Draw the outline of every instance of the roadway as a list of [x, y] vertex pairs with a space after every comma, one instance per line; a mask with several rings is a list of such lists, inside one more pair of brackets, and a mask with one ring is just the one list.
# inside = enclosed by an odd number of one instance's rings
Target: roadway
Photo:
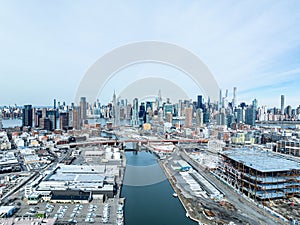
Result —
[[283, 221], [273, 216], [258, 206], [242, 197], [241, 194], [236, 192], [230, 187], [218, 179], [209, 171], [203, 168], [196, 162], [189, 157], [183, 149], [180, 152], [181, 157], [185, 160], [200, 174], [211, 183], [215, 185], [215, 187], [223, 192], [228, 200], [236, 207], [239, 213], [238, 214], [250, 219], [253, 222], [249, 224], [285, 224]]

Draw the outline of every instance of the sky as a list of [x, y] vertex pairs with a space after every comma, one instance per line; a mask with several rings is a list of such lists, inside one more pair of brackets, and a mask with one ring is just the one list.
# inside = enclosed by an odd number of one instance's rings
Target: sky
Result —
[[[237, 87], [237, 102], [245, 101], [250, 104], [255, 97], [259, 105], [280, 107], [280, 95], [285, 95], [285, 104], [297, 107], [300, 103], [300, 1], [294, 0], [205, 1], [192, 0], [172, 1], [105, 1], [63, 0], [41, 1], [34, 0], [20, 1], [8, 1], [0, 0], [0, 105], [28, 104], [39, 105], [51, 105], [54, 98], [69, 104], [74, 101], [77, 89], [82, 79], [90, 67], [101, 57], [112, 50], [130, 43], [151, 40], [162, 41], [178, 45], [194, 53], [210, 70], [222, 91], [229, 90], [229, 100], [232, 99], [232, 87]], [[99, 98], [102, 103], [111, 102], [113, 91], [121, 94], [125, 87], [148, 77], [154, 77], [166, 79], [180, 87], [194, 100], [201, 91], [185, 74], [173, 68], [146, 63], [132, 66], [112, 75], [103, 88], [99, 83]]]

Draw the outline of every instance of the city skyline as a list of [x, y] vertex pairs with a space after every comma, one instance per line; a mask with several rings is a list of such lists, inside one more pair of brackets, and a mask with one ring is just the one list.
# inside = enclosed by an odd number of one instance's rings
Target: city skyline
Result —
[[[146, 40], [158, 40], [176, 44], [193, 52], [208, 66], [223, 91], [228, 89], [230, 93], [234, 86], [238, 87], [238, 102], [250, 102], [255, 98], [259, 99], [259, 104], [271, 107], [280, 107], [280, 95], [285, 95], [285, 103], [294, 107], [299, 105], [298, 75], [300, 70], [298, 61], [300, 33], [297, 28], [299, 2], [295, 1], [282, 2], [266, 1], [253, 5], [251, 1], [218, 3], [197, 2], [193, 1], [184, 2], [174, 2], [171, 6], [165, 3], [156, 2], [153, 4], [136, 2], [115, 4], [77, 1], [71, 3], [67, 1], [42, 3], [35, 1], [24, 2], [11, 1], [2, 4], [0, 11], [2, 16], [0, 32], [1, 58], [0, 69], [1, 79], [11, 85], [2, 85], [1, 105], [26, 104], [45, 105], [54, 98], [64, 99], [68, 102], [74, 101], [76, 90], [82, 78], [90, 66], [98, 59], [110, 50], [129, 43]], [[128, 74], [127, 85], [150, 76], [172, 80], [176, 84], [182, 86], [189, 96], [200, 94], [200, 90], [185, 87], [193, 85], [181, 72], [161, 66], [141, 64], [119, 72]], [[117, 93], [121, 93], [124, 83], [117, 73], [107, 84], [99, 100], [104, 103], [111, 101], [111, 90], [115, 89]]]

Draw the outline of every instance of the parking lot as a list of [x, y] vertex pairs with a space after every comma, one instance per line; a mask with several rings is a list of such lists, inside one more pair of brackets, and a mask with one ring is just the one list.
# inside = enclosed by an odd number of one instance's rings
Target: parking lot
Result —
[[[104, 202], [98, 200], [94, 200], [88, 204], [76, 204], [78, 203], [70, 204], [62, 204], [40, 203], [36, 205], [28, 205], [23, 202], [16, 203], [19, 205], [19, 209], [16, 214], [16, 216], [21, 217], [31, 217], [35, 218], [43, 215], [47, 218], [55, 218], [61, 222], [73, 222], [78, 225], [89, 224], [116, 224], [116, 216], [117, 206], [118, 200], [114, 198], [113, 199], [109, 199]], [[106, 219], [103, 219], [103, 214], [105, 214]]]

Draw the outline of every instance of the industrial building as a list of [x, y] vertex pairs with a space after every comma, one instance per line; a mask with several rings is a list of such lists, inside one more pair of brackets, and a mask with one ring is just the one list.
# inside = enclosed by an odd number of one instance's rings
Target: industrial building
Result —
[[115, 194], [115, 177], [120, 174], [117, 166], [101, 165], [85, 166], [87, 165], [67, 165], [59, 164], [57, 168], [52, 171], [48, 174], [42, 175], [26, 186], [25, 192], [25, 196], [27, 199], [28, 204], [36, 204], [41, 199], [53, 202], [75, 202], [84, 203], [89, 201], [92, 199], [102, 199], [106, 197], [112, 198]]
[[0, 157], [0, 173], [17, 172], [21, 171], [21, 168], [19, 162], [16, 157], [15, 157], [13, 152], [1, 152]]
[[230, 150], [221, 152], [220, 154], [222, 158], [215, 172], [221, 178], [238, 190], [250, 197], [258, 201], [264, 201], [272, 199], [299, 196], [300, 192], [300, 165], [296, 162], [285, 158], [270, 151], [264, 151], [256, 149], [244, 148]]

